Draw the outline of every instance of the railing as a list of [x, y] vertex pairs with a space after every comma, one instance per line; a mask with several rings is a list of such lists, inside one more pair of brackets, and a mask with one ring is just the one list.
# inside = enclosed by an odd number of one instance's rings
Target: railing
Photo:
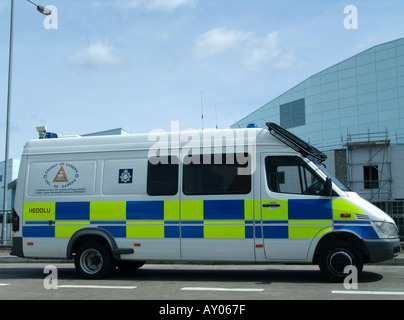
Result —
[[[11, 245], [12, 243], [12, 226], [11, 222], [12, 216], [12, 211], [10, 210], [0, 210], [0, 245]], [[4, 238], [3, 223], [3, 215], [6, 214], [6, 231], [5, 236]]]

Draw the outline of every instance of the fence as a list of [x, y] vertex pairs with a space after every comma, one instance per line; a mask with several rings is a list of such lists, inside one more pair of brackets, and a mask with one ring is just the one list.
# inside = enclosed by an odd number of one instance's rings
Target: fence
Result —
[[[7, 211], [1, 210], [0, 211], [0, 244], [5, 245], [11, 245], [12, 243], [12, 223], [11, 225], [12, 211], [10, 210], [5, 210]], [[4, 241], [3, 232], [3, 216], [5, 212], [7, 218], [6, 219], [7, 223], [6, 224], [6, 230], [5, 239]]]

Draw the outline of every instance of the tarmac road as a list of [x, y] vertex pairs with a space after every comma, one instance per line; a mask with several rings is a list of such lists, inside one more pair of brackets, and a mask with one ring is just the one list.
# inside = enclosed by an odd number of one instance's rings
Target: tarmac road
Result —
[[183, 300], [189, 304], [215, 300], [243, 302], [248, 306], [247, 301], [252, 300], [266, 301], [271, 300], [300, 300], [381, 299], [404, 299], [404, 265], [367, 265], [359, 280], [357, 289], [346, 289], [343, 283], [330, 283], [324, 280], [317, 266], [305, 265], [231, 265], [147, 264], [137, 271], [127, 273], [117, 270], [111, 277], [101, 280], [86, 280], [79, 277], [71, 263], [42, 262], [38, 263], [16, 262], [2, 263], [0, 257], [0, 300], [20, 300], [24, 299], [45, 300], [153, 300], [155, 308], [167, 305], [167, 301], [178, 305]]

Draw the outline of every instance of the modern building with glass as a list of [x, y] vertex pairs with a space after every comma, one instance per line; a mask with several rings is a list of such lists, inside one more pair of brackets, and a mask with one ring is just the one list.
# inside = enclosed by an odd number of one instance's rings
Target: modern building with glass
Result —
[[232, 127], [244, 127], [250, 123], [254, 123], [260, 127], [265, 127], [265, 122], [270, 121], [277, 123], [303, 139], [324, 150], [341, 145], [341, 139], [346, 140], [349, 135], [387, 132], [392, 142], [404, 143], [404, 37], [397, 40], [375, 46], [324, 70], [310, 77], [237, 122]]
[[310, 77], [232, 125], [232, 128], [244, 127], [252, 123], [264, 128], [266, 122], [275, 122], [324, 152], [328, 155], [327, 168], [334, 172], [337, 178], [364, 197], [374, 202], [380, 202], [380, 206], [388, 206], [395, 200], [396, 212], [403, 216], [404, 186], [404, 37], [396, 40], [377, 45], [326, 69]]
[[393, 216], [399, 226], [402, 236], [404, 232], [404, 61], [404, 38], [392, 41], [375, 46], [324, 70], [310, 77], [232, 125], [232, 128], [245, 127], [251, 124], [266, 128], [265, 122], [275, 122], [327, 154], [328, 158], [325, 163], [328, 169], [343, 183], [363, 197], [371, 201]]

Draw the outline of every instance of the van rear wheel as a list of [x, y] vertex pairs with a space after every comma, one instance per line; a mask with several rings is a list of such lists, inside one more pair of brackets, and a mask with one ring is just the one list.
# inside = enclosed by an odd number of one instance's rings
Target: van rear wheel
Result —
[[75, 256], [75, 265], [77, 272], [87, 279], [100, 279], [105, 277], [109, 275], [115, 268], [115, 263], [111, 253], [109, 249], [102, 244], [97, 242], [89, 242], [81, 245], [78, 249]]
[[342, 241], [338, 240], [327, 245], [321, 250], [319, 257], [319, 265], [320, 269], [327, 279], [333, 282], [342, 282], [348, 275], [348, 273], [344, 273], [345, 268], [350, 265], [354, 266], [359, 274], [363, 268], [363, 258], [360, 252], [357, 247], [346, 241]]

